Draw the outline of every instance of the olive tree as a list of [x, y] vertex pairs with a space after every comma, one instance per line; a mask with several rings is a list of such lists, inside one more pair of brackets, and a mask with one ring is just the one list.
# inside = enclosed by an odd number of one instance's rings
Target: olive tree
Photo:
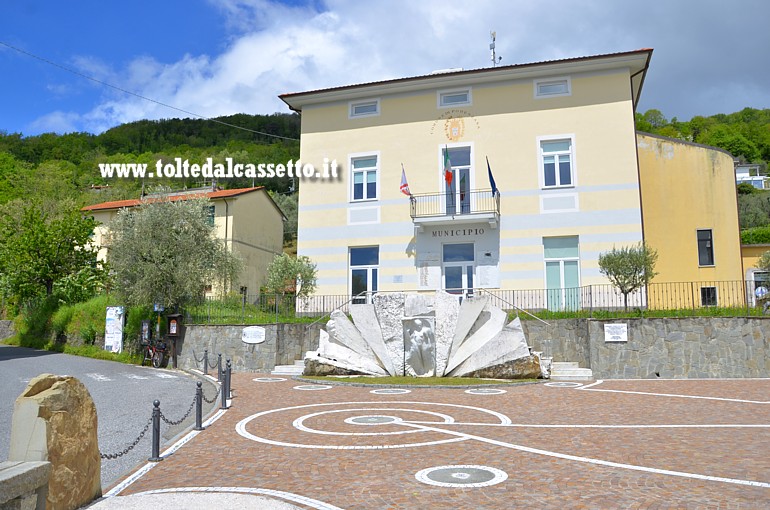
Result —
[[293, 257], [285, 253], [274, 257], [267, 270], [267, 281], [265, 288], [266, 293], [284, 295], [292, 293], [300, 297], [308, 296], [314, 292], [316, 287], [317, 275], [316, 266], [307, 256]]
[[611, 251], [600, 254], [598, 262], [600, 271], [621, 293], [624, 299], [624, 309], [628, 310], [628, 295], [651, 282], [656, 274], [654, 270], [658, 255], [657, 251], [640, 242], [635, 245], [618, 248], [613, 247]]
[[206, 284], [227, 291], [237, 275], [240, 265], [239, 261], [226, 247], [223, 241], [216, 238], [214, 227], [207, 216], [210, 203], [206, 198], [192, 198], [172, 201], [168, 197], [162, 198], [145, 198], [139, 206], [121, 210], [110, 224], [109, 257], [118, 292], [128, 305], [162, 304], [166, 309], [178, 308], [200, 297]]

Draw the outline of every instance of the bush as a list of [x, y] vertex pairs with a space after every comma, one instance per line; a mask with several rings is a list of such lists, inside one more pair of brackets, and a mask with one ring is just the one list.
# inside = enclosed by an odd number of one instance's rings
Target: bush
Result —
[[15, 318], [14, 323], [15, 330], [17, 334], [15, 339], [9, 343], [16, 345], [38, 349], [46, 347], [48, 335], [51, 327], [51, 319], [58, 306], [58, 299], [54, 296], [49, 296], [45, 298], [31, 303], [24, 307], [19, 315]]
[[766, 244], [770, 244], [770, 226], [765, 226], [763, 227], [759, 227], [749, 228], [741, 231], [741, 244], [749, 245]]

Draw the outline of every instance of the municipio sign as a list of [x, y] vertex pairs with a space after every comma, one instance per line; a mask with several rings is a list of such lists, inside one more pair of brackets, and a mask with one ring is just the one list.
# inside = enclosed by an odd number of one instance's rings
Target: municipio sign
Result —
[[244, 328], [242, 332], [242, 342], [248, 344], [259, 344], [265, 342], [265, 328], [260, 326], [250, 326]]

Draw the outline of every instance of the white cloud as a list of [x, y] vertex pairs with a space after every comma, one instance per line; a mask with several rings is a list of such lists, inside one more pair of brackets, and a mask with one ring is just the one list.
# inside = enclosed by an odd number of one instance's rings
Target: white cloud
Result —
[[[277, 94], [422, 74], [438, 69], [454, 67], [475, 68], [491, 66], [488, 47], [490, 30], [497, 30], [497, 54], [503, 57], [503, 65], [655, 47], [655, 52], [642, 97], [641, 111], [652, 107], [683, 120], [694, 114], [714, 114], [723, 105], [740, 105], [743, 98], [720, 99], [720, 91], [752, 90], [751, 103], [744, 106], [770, 107], [766, 85], [770, 72], [757, 58], [757, 51], [770, 47], [768, 31], [750, 30], [741, 37], [739, 27], [770, 13], [770, 4], [760, 0], [744, 0], [742, 10], [716, 0], [655, 0], [633, 9], [614, 0], [567, 1], [556, 4], [518, 0], [506, 2], [483, 0], [472, 3], [446, 0], [392, 1], [327, 0], [320, 9], [313, 4], [289, 6], [268, 0], [209, 0], [220, 9], [231, 36], [221, 54], [185, 56], [177, 62], [163, 63], [147, 56], [135, 58], [124, 70], [106, 69], [98, 59], [78, 58], [79, 69], [146, 97], [207, 117], [237, 113], [268, 113], [289, 111]], [[100, 104], [74, 121], [83, 129], [98, 132], [117, 124], [145, 118], [185, 117], [189, 115], [109, 89]]]
[[42, 133], [54, 132], [59, 133], [68, 133], [80, 130], [80, 126], [82, 119], [80, 115], [74, 112], [69, 112], [55, 111], [38, 118], [29, 125], [30, 131]]

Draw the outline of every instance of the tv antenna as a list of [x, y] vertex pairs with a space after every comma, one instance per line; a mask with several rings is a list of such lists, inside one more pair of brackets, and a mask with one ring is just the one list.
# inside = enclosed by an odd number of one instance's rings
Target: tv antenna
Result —
[[491, 53], [491, 57], [492, 65], [495, 66], [502, 60], [502, 56], [496, 56], [495, 46], [496, 36], [496, 32], [491, 30], [490, 34], [491, 38], [491, 42], [489, 48]]

